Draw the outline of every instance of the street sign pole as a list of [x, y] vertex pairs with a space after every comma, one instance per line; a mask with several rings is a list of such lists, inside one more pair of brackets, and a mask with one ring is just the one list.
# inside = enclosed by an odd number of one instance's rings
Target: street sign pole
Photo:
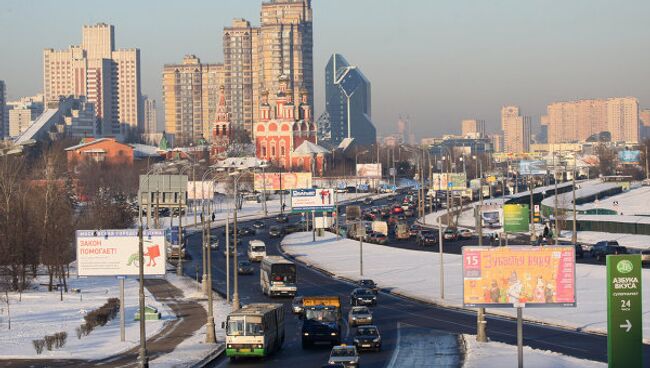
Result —
[[119, 277], [120, 293], [120, 341], [123, 342], [125, 341], [125, 289], [125, 277]]
[[522, 307], [517, 307], [517, 342], [518, 368], [524, 368], [523, 361], [523, 311]]
[[438, 219], [439, 239], [439, 247], [440, 269], [439, 279], [440, 285], [440, 298], [444, 300], [444, 263], [443, 254], [444, 256], [443, 247], [443, 240], [444, 242], [441, 217], [439, 215]]
[[606, 259], [607, 277], [607, 295], [608, 325], [607, 345], [608, 367], [640, 368], [643, 366], [642, 321], [642, 282], [641, 255], [608, 255]]

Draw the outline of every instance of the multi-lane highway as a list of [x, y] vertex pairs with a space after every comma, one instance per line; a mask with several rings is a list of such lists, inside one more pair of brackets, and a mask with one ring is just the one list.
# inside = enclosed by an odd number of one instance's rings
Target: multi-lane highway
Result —
[[[476, 315], [470, 312], [442, 308], [380, 293], [377, 307], [373, 308], [375, 322], [382, 332], [383, 350], [379, 353], [362, 353], [361, 364], [365, 367], [384, 367], [390, 360], [397, 343], [398, 322], [433, 329], [452, 334], [470, 333], [475, 335]], [[254, 302], [284, 302], [287, 306], [286, 327], [287, 339], [282, 350], [264, 360], [247, 359], [230, 362], [223, 356], [214, 361], [211, 366], [220, 367], [232, 364], [243, 367], [287, 367], [291, 366], [316, 367], [326, 363], [330, 350], [329, 346], [319, 346], [306, 350], [301, 347], [300, 320], [290, 312], [291, 299], [264, 297], [259, 286], [259, 267], [256, 263], [254, 275], [239, 275], [239, 293], [242, 304]], [[524, 328], [525, 344], [534, 348], [554, 351], [580, 358], [606, 361], [606, 337], [527, 323]], [[348, 316], [348, 296], [354, 285], [331, 278], [319, 272], [299, 264], [297, 268], [298, 288], [299, 295], [339, 295], [344, 302], [343, 315]], [[224, 295], [226, 290], [224, 245], [223, 228], [212, 229], [211, 237], [219, 237], [219, 250], [212, 251], [213, 267], [213, 288]], [[488, 317], [488, 335], [491, 340], [516, 344], [516, 326], [513, 320]], [[272, 219], [265, 219], [266, 227], [257, 231], [255, 235], [242, 238], [241, 259], [245, 259], [245, 246], [250, 239], [260, 239], [266, 243], [268, 255], [281, 255], [279, 239], [270, 239], [267, 228], [276, 222]], [[201, 267], [201, 232], [188, 236], [188, 253], [191, 259], [184, 263], [186, 275], [195, 276], [195, 266]], [[469, 239], [449, 246], [445, 251], [458, 252], [462, 243], [471, 244], [476, 242]], [[350, 344], [355, 330], [346, 326], [346, 341]], [[388, 246], [416, 247], [411, 241]], [[216, 325], [225, 320], [225, 316], [215, 316]], [[645, 358], [650, 360], [650, 347], [645, 346]], [[291, 222], [298, 221], [298, 216], [291, 216]], [[240, 226], [249, 226], [251, 222], [242, 222]], [[231, 278], [234, 269], [231, 265]]]

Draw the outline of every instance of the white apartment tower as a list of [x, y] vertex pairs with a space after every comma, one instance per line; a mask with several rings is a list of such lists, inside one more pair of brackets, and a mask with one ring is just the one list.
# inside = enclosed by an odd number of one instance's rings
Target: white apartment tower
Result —
[[521, 116], [520, 113], [519, 107], [515, 106], [503, 106], [501, 112], [501, 126], [503, 133], [504, 152], [509, 153], [519, 153], [528, 152], [530, 147], [531, 118], [527, 116]]
[[80, 46], [72, 46], [66, 50], [45, 49], [43, 55], [43, 68], [45, 101], [56, 101], [62, 96], [86, 97], [87, 101], [94, 104], [100, 123], [101, 135], [108, 136], [125, 137], [131, 133], [143, 131], [143, 109], [141, 103], [140, 58], [139, 49], [115, 49], [114, 26], [103, 23], [88, 25], [82, 27], [82, 41]]

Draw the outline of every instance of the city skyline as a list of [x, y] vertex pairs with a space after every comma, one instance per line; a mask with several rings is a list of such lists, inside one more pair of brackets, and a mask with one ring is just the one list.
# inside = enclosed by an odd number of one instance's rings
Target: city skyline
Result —
[[[449, 4], [437, 6], [421, 0], [398, 5], [389, 3], [378, 9], [369, 0], [345, 4], [346, 12], [338, 11], [344, 2], [333, 1], [314, 1], [314, 79], [315, 115], [319, 116], [324, 110], [323, 70], [329, 55], [337, 51], [354, 60], [373, 83], [373, 118], [381, 135], [393, 134], [399, 113], [410, 115], [414, 133], [425, 136], [459, 131], [459, 121], [469, 117], [485, 120], [489, 133], [498, 130], [500, 106], [517, 105], [531, 117], [535, 128], [551, 102], [626, 96], [638, 97], [640, 109], [648, 106], [650, 91], [644, 88], [650, 81], [650, 71], [642, 62], [650, 57], [650, 52], [641, 46], [650, 33], [642, 18], [650, 6], [642, 2], [627, 2], [624, 6], [602, 2], [552, 2], [524, 4], [505, 2], [498, 4]], [[195, 54], [208, 63], [223, 63], [222, 40], [223, 28], [229, 26], [234, 18], [243, 18], [258, 26], [260, 1], [221, 1], [215, 4], [201, 1], [190, 1], [190, 5], [204, 9], [193, 22], [172, 22], [177, 4], [162, 2], [156, 9], [144, 4], [127, 4], [136, 11], [150, 11], [147, 17], [122, 16], [120, 10], [127, 2], [116, 1], [108, 5], [97, 4], [91, 15], [80, 17], [74, 12], [64, 12], [53, 5], [9, 1], [0, 18], [9, 30], [18, 28], [27, 15], [35, 22], [33, 32], [12, 32], [13, 36], [0, 41], [0, 47], [8, 51], [0, 64], [9, 100], [38, 93], [43, 90], [40, 54], [44, 48], [64, 49], [79, 42], [79, 31], [83, 25], [103, 22], [115, 25], [117, 47], [138, 47], [142, 55], [142, 93], [162, 102], [160, 77], [164, 63], [177, 63], [186, 54]], [[497, 17], [511, 21], [496, 24], [492, 21]], [[562, 6], [561, 14], [546, 10]], [[71, 8], [82, 2], [69, 1]]]

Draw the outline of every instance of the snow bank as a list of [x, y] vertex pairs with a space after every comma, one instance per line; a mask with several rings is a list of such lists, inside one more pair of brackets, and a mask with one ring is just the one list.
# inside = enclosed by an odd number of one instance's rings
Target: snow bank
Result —
[[[438, 253], [423, 252], [373, 244], [363, 243], [364, 261], [364, 278], [373, 279], [382, 288], [389, 289], [395, 293], [447, 306], [462, 307], [462, 259], [460, 255], [444, 254], [445, 292], [445, 300], [440, 300], [439, 265], [440, 259]], [[606, 267], [598, 265], [577, 264], [576, 272], [577, 308], [529, 308], [524, 310], [524, 319], [592, 332], [606, 333], [607, 325], [606, 283]], [[337, 241], [334, 234], [326, 232], [325, 236], [312, 243], [312, 233], [297, 233], [286, 236], [282, 243], [285, 251], [300, 261], [328, 271], [339, 277], [357, 281], [359, 277], [359, 242], [344, 238]], [[642, 271], [644, 294], [650, 295], [650, 270], [646, 269]], [[515, 317], [516, 313], [515, 309], [487, 309], [491, 313]], [[650, 319], [645, 317], [643, 329], [645, 336], [650, 336]], [[644, 314], [650, 314], [650, 305], [644, 305]], [[448, 243], [446, 247], [455, 247], [454, 243]]]

